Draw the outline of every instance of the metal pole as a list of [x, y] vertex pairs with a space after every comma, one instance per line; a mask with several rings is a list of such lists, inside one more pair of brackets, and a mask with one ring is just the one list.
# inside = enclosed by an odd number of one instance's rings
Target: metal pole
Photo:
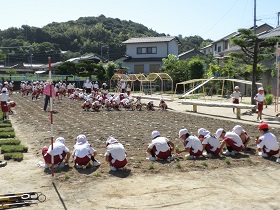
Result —
[[53, 102], [52, 93], [53, 95], [52, 90], [52, 78], [51, 61], [51, 57], [48, 57], [49, 71], [49, 78], [50, 94], [50, 115], [51, 131], [51, 147], [52, 151], [51, 160], [52, 168], [51, 166], [52, 176], [52, 183], [54, 183], [54, 158], [53, 149], [54, 151], [53, 145], [54, 141], [52, 140], [54, 140], [53, 131]]
[[254, 34], [256, 34], [256, 0], [254, 0]]

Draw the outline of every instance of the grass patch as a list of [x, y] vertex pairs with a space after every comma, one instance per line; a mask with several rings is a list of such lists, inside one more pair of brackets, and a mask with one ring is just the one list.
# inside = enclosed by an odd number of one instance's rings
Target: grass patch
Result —
[[201, 165], [205, 167], [208, 167], [208, 163], [206, 162], [202, 162]]
[[96, 177], [100, 177], [101, 175], [99, 171], [95, 171], [94, 173], [93, 171], [93, 175]]
[[0, 147], [3, 145], [19, 145], [20, 144], [20, 140], [16, 139], [7, 139], [1, 140], [0, 138]]
[[251, 158], [247, 158], [246, 161], [247, 163], [252, 164], [253, 162]]
[[12, 124], [8, 123], [3, 123], [1, 122], [0, 124], [0, 128], [12, 127]]
[[27, 146], [19, 145], [3, 145], [1, 148], [1, 154], [10, 153], [19, 152], [26, 153], [28, 151], [28, 147]]
[[15, 132], [1, 132], [0, 134], [0, 138], [14, 138], [15, 136]]
[[142, 163], [143, 161], [143, 159], [142, 158], [138, 158], [134, 161], [137, 163]]
[[148, 168], [151, 170], [155, 168], [154, 163], [149, 163]]
[[177, 162], [176, 165], [177, 168], [182, 168], [182, 166], [180, 162]]
[[3, 127], [1, 128], [0, 126], [0, 132], [14, 132], [14, 128], [12, 127]]
[[14, 152], [16, 153], [5, 153], [4, 156], [4, 160], [8, 160], [12, 159], [16, 161], [22, 161], [23, 159], [23, 154], [19, 152]]
[[70, 179], [70, 174], [68, 173], [67, 172], [64, 176], [65, 179]]
[[231, 163], [229, 158], [225, 158], [225, 163], [228, 165], [232, 164]]

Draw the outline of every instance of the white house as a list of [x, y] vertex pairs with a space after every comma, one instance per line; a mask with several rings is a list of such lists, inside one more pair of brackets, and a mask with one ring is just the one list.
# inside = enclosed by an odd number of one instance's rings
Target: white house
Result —
[[164, 37], [151, 37], [131, 38], [122, 43], [126, 45], [126, 57], [123, 61], [123, 67], [129, 68], [129, 73], [142, 73], [159, 72], [160, 68], [162, 65], [162, 59], [167, 57], [170, 53], [171, 54], [178, 56], [178, 47], [180, 44], [179, 40], [173, 36], [168, 36]]

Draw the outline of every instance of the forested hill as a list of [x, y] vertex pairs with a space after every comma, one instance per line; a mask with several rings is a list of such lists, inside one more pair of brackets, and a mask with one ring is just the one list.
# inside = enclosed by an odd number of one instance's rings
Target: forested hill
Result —
[[[59, 23], [54, 22], [40, 28], [24, 25], [20, 28], [16, 28], [12, 27], [2, 31], [0, 29], [0, 48], [7, 57], [6, 60], [6, 65], [12, 65], [18, 63], [46, 63], [47, 56], [51, 56], [53, 61], [54, 62], [89, 53], [94, 53], [106, 60], [107, 59], [111, 60], [123, 56], [125, 53], [125, 47], [121, 43], [131, 37], [164, 36], [169, 34], [159, 33], [141, 24], [133, 22], [134, 21], [121, 20], [117, 18], [108, 18], [101, 14], [99, 17], [82, 17], [77, 20]], [[184, 37], [180, 36], [178, 37], [182, 44], [180, 47], [180, 53], [193, 48], [198, 48], [210, 41], [211, 40], [203, 40], [200, 36]]]

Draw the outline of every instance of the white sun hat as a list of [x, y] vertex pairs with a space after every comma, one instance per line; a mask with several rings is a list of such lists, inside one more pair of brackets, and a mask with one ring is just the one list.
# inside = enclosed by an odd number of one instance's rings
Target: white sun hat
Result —
[[225, 131], [224, 130], [223, 128], [219, 128], [216, 132], [217, 133], [215, 133], [217, 138], [220, 138], [221, 134]]
[[236, 125], [236, 127], [235, 125], [232, 131], [238, 135], [240, 136], [242, 134], [243, 130], [243, 129], [240, 125]]
[[58, 137], [55, 141], [55, 142], [59, 142], [60, 143], [65, 144], [65, 139], [62, 137]]
[[76, 144], [81, 145], [87, 143], [87, 139], [85, 135], [83, 134], [81, 134], [77, 136]]
[[185, 127], [183, 130], [182, 128], [179, 132], [179, 138], [183, 135], [187, 134], [188, 132], [188, 131]]
[[200, 128], [198, 131], [198, 135], [201, 136], [199, 135], [205, 136], [209, 134], [210, 132], [204, 128]]
[[160, 136], [160, 132], [158, 131], [153, 131], [151, 135], [151, 136], [153, 139], [159, 136]]

